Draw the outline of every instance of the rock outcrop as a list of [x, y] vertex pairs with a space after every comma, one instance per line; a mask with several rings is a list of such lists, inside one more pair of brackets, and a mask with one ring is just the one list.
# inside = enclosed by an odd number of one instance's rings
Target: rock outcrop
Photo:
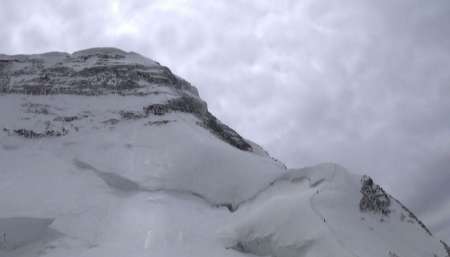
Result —
[[[124, 110], [120, 112], [120, 118], [126, 120], [143, 118], [153, 115], [161, 116], [171, 112], [182, 112], [192, 114], [200, 120], [197, 124], [206, 128], [216, 136], [233, 146], [245, 151], [252, 151], [252, 146], [235, 131], [221, 122], [212, 114], [208, 110], [207, 105], [199, 96], [197, 89], [183, 79], [173, 74], [170, 69], [136, 53], [128, 52], [113, 48], [94, 48], [76, 52], [72, 54], [55, 52], [35, 55], [0, 55], [0, 94], [51, 95], [79, 95], [94, 96], [115, 94], [124, 96], [129, 95], [138, 96], [161, 95], [162, 101], [142, 107], [144, 112], [132, 112]], [[11, 129], [4, 128], [5, 132], [29, 138], [36, 138], [60, 136], [66, 135], [70, 129], [65, 127], [54, 129], [45, 128], [42, 132], [24, 128]], [[27, 107], [35, 113], [50, 114], [49, 107], [32, 104]], [[77, 120], [78, 116], [56, 117], [53, 121], [62, 122], [71, 122]]]

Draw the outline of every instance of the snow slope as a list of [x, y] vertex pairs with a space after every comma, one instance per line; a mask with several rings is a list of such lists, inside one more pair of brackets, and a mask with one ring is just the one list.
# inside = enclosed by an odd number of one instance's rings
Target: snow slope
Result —
[[391, 212], [388, 216], [372, 213], [361, 212], [358, 205], [361, 198], [359, 176], [353, 175], [340, 166], [333, 164], [323, 164], [316, 166], [292, 171], [286, 176], [280, 178], [251, 202], [241, 208], [234, 219], [234, 224], [226, 228], [223, 233], [229, 240], [228, 244], [243, 252], [253, 253], [260, 256], [422, 256], [446, 256], [445, 250], [438, 240], [431, 236], [396, 202], [391, 207]]
[[443, 257], [448, 255], [439, 241], [427, 233], [413, 216], [397, 202], [393, 201], [389, 216], [359, 211], [359, 202], [361, 198], [359, 177], [334, 164], [325, 164], [297, 170], [287, 170], [283, 164], [269, 156], [260, 146], [243, 138], [212, 115], [194, 87], [157, 63], [139, 55], [112, 48], [94, 48], [73, 53], [50, 53], [38, 55], [0, 56], [0, 211], [0, 257], [29, 256], [128, 256], [308, 256], [418, 256]]

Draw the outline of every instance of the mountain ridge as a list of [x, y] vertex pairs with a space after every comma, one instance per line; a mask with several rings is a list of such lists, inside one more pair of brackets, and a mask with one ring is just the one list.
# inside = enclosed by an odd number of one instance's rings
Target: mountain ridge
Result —
[[0, 70], [2, 71], [0, 83], [0, 92], [7, 93], [17, 93], [39, 95], [62, 94], [96, 95], [112, 93], [131, 94], [141, 95], [150, 94], [155, 92], [151, 86], [161, 84], [170, 85], [181, 92], [198, 97], [198, 91], [186, 81], [176, 76], [166, 67], [154, 61], [133, 52], [128, 52], [115, 48], [91, 48], [75, 52], [72, 54], [56, 52], [30, 55], [0, 55]]
[[[57, 52], [33, 55], [0, 55], [0, 174], [0, 236], [0, 257], [113, 256], [234, 256], [239, 257], [258, 256], [291, 257], [295, 256], [446, 257], [445, 244], [434, 238], [422, 222], [395, 198], [387, 204], [380, 204], [377, 197], [382, 190], [373, 183], [360, 182], [361, 177], [332, 162], [299, 169], [287, 169], [285, 165], [271, 157], [263, 148], [244, 138], [210, 113], [195, 87], [156, 62], [135, 53], [113, 48], [91, 48], [70, 54]], [[375, 204], [371, 210], [360, 209], [362, 200]], [[390, 211], [377, 211], [377, 205]]]
[[[206, 103], [200, 99], [197, 89], [186, 81], [173, 74], [170, 69], [140, 55], [133, 52], [128, 52], [115, 48], [92, 48], [69, 53], [53, 52], [31, 55], [0, 55], [0, 93], [7, 94], [45, 95], [65, 94], [86, 95], [94, 96], [112, 94], [145, 96], [149, 94], [167, 94], [166, 102], [151, 105], [143, 106], [143, 113], [124, 112], [123, 116], [128, 119], [135, 119], [148, 116], [151, 111], [154, 115], [162, 115], [167, 112], [174, 111], [180, 111], [194, 114], [202, 120], [201, 125], [206, 127], [223, 140], [242, 150], [252, 151], [251, 145], [232, 129], [221, 122], [208, 111]], [[67, 131], [56, 132], [52, 130], [41, 133], [23, 129], [12, 131], [26, 137], [60, 136]]]

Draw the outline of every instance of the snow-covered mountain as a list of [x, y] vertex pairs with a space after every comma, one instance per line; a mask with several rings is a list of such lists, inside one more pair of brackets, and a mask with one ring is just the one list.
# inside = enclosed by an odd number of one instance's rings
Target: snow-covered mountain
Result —
[[94, 48], [70, 54], [57, 52], [35, 55], [0, 55], [0, 230], [0, 256], [10, 257], [19, 256], [84, 256], [88, 257], [119, 256], [135, 257], [140, 256], [263, 256], [286, 257], [302, 256], [417, 257], [443, 257], [448, 255], [445, 248], [409, 210], [370, 180], [352, 174], [337, 164], [325, 164], [299, 169], [288, 169], [256, 144], [242, 137], [211, 114], [195, 88], [160, 64], [138, 54], [111, 48]]

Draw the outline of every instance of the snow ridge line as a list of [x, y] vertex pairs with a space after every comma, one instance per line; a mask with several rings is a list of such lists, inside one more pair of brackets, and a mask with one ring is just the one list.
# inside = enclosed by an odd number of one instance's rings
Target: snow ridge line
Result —
[[290, 177], [286, 176], [288, 174], [284, 174], [272, 181], [257, 192], [252, 196], [238, 203], [234, 206], [232, 204], [230, 211], [234, 212], [238, 210], [240, 206], [255, 199], [261, 194], [268, 190], [276, 184], [283, 181], [288, 181], [294, 183], [296, 183], [306, 179], [307, 180], [312, 181], [306, 176], [305, 175], [293, 178], [288, 178]]
[[[216, 203], [204, 196], [196, 192], [189, 190], [183, 190], [167, 188], [147, 188], [134, 181], [119, 175], [115, 173], [102, 171], [88, 163], [75, 158], [72, 163], [78, 168], [92, 171], [95, 175], [101, 179], [111, 188], [123, 193], [149, 192], [150, 193], [163, 192], [187, 195], [193, 196], [201, 200], [211, 207], [219, 208], [223, 207], [227, 208], [230, 212], [234, 212], [238, 210], [240, 206], [254, 200], [260, 195], [274, 186], [279, 182], [286, 181], [293, 183], [297, 183], [307, 179], [311, 188], [313, 188], [328, 180], [325, 177], [313, 182], [311, 178], [306, 174], [298, 174], [300, 171], [292, 172], [288, 172], [276, 178], [262, 188], [252, 196], [235, 204], [233, 203]], [[336, 174], [336, 168], [334, 168], [333, 174], [329, 180], [334, 181]]]
[[[321, 220], [323, 220], [325, 225], [333, 236], [338, 244], [349, 253], [354, 257], [360, 257], [354, 253], [351, 249], [349, 249], [339, 237], [335, 231], [326, 221], [326, 219], [324, 215], [319, 211], [314, 202], [314, 199], [319, 195], [319, 191], [318, 191], [312, 195], [309, 200], [309, 201], [311, 208], [317, 216], [319, 216]], [[331, 180], [334, 180], [337, 172], [336, 169], [336, 165], [335, 163], [332, 178]]]
[[97, 176], [101, 179], [111, 188], [120, 192], [125, 193], [134, 193], [145, 192], [152, 193], [165, 192], [169, 193], [193, 196], [198, 199], [204, 202], [209, 206], [218, 208], [223, 207], [230, 209], [231, 204], [220, 204], [214, 203], [202, 195], [198, 193], [188, 190], [182, 190], [166, 188], [150, 188], [144, 187], [138, 183], [134, 181], [114, 173], [102, 171], [87, 163], [76, 158], [72, 160], [76, 167], [85, 170], [90, 170]]
[[[240, 202], [235, 205], [231, 205], [230, 211], [233, 212], [237, 211], [240, 206], [257, 198], [259, 195], [268, 190], [276, 184], [283, 181], [287, 181], [292, 183], [296, 183], [300, 182], [304, 180], [308, 180], [311, 188], [313, 188], [321, 184], [327, 180], [327, 178], [322, 178], [317, 180], [313, 182], [311, 178], [306, 174], [297, 174], [308, 167], [295, 171], [289, 171], [276, 178], [252, 196]], [[333, 174], [329, 180], [332, 181], [334, 180], [337, 172], [336, 169], [336, 164], [334, 164], [334, 169]]]

